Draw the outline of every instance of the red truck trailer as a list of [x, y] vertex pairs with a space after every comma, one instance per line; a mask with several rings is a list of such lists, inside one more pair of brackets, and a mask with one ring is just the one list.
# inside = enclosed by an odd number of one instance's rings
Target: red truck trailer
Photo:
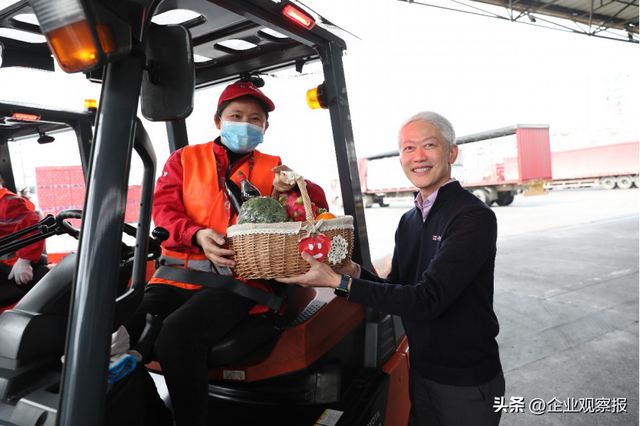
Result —
[[[549, 125], [517, 125], [510, 127], [459, 137], [456, 141], [460, 151], [456, 162], [453, 166], [452, 175], [479, 198], [489, 205], [495, 203], [502, 206], [511, 204], [517, 192], [542, 193], [544, 182], [551, 180], [552, 175], [549, 130]], [[358, 159], [358, 165], [363, 203], [367, 208], [376, 203], [385, 208], [387, 199], [412, 197], [417, 189], [411, 186], [399, 164], [399, 151], [393, 151]], [[333, 203], [340, 205], [340, 190], [336, 180], [333, 184]]]
[[545, 184], [545, 188], [561, 188], [582, 187], [600, 185], [607, 189], [621, 188], [628, 189], [634, 185], [638, 188], [639, 160], [639, 141], [591, 147], [564, 151], [552, 152], [552, 168], [553, 180]]

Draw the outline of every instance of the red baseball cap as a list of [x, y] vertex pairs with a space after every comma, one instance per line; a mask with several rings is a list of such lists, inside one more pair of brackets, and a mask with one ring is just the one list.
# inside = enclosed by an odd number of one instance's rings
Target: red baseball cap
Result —
[[264, 102], [269, 112], [273, 111], [275, 107], [274, 103], [261, 91], [251, 82], [236, 82], [226, 87], [219, 98], [218, 107], [225, 101], [232, 100], [244, 96], [252, 96], [257, 98]]

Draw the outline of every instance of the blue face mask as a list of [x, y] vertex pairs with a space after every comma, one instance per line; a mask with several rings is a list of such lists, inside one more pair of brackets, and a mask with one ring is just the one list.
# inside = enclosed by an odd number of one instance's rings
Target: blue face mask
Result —
[[245, 122], [238, 122], [222, 121], [222, 125], [221, 136], [224, 144], [233, 152], [243, 154], [250, 152], [263, 142], [264, 128]]

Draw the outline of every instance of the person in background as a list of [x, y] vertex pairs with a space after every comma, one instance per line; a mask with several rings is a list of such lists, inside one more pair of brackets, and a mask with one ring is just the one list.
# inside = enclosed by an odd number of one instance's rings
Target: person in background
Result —
[[[264, 133], [269, 126], [268, 117], [275, 107], [272, 101], [251, 82], [238, 82], [228, 86], [220, 96], [214, 122], [221, 135], [212, 142], [185, 147], [173, 153], [167, 161], [157, 184], [154, 197], [153, 218], [155, 225], [169, 230], [169, 238], [162, 243], [163, 251], [160, 263], [165, 265], [233, 276], [233, 251], [226, 246], [225, 236], [227, 227], [236, 223], [237, 215], [226, 188], [238, 185], [238, 170], [242, 172], [265, 196], [270, 196], [274, 188], [280, 192], [295, 190], [297, 185], [288, 183], [285, 172], [291, 170], [283, 165], [279, 157], [265, 154], [256, 149], [263, 141]], [[140, 307], [134, 317], [124, 324], [134, 342], [140, 337], [144, 323], [144, 315], [149, 312], [165, 320], [155, 346], [155, 352], [164, 374], [174, 411], [176, 426], [192, 426], [205, 425], [207, 417], [208, 379], [207, 359], [208, 349], [248, 315], [266, 312], [269, 308], [234, 293], [155, 277], [150, 280]], [[307, 188], [310, 198], [319, 207], [329, 209], [323, 190], [317, 185], [307, 181]], [[244, 284], [272, 292], [270, 282], [262, 280], [250, 280]]]
[[[41, 260], [45, 247], [44, 240], [29, 245], [11, 253], [0, 256], [0, 286], [12, 285], [19, 290], [19, 294], [24, 294], [34, 286], [49, 270], [47, 264]], [[29, 227], [39, 222], [41, 217], [35, 212], [35, 206], [29, 201], [4, 187], [4, 182], [0, 176], [0, 238]]]
[[336, 293], [352, 301], [402, 318], [410, 349], [410, 396], [415, 426], [494, 426], [499, 424], [501, 413], [493, 408], [495, 399], [504, 395], [505, 385], [496, 338], [499, 330], [498, 321], [493, 309], [494, 273], [497, 233], [496, 217], [492, 210], [451, 177], [451, 167], [458, 155], [454, 128], [447, 119], [433, 112], [422, 112], [412, 117], [402, 125], [399, 135], [400, 164], [407, 177], [419, 190], [415, 199], [415, 207], [403, 215], [397, 228], [391, 270], [385, 280], [354, 263], [340, 270], [344, 275], [334, 272], [329, 266], [316, 261], [306, 252], [301, 255], [312, 266], [305, 275], [277, 280], [307, 286], [336, 287]]

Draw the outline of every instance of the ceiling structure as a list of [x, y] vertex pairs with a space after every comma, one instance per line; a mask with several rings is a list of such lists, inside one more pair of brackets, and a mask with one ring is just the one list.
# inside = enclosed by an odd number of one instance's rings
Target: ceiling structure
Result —
[[430, 1], [397, 0], [420, 5], [447, 9], [517, 22], [596, 37], [635, 43], [639, 42], [638, 32], [639, 20], [639, 0], [449, 0], [445, 2], [435, 0]]

